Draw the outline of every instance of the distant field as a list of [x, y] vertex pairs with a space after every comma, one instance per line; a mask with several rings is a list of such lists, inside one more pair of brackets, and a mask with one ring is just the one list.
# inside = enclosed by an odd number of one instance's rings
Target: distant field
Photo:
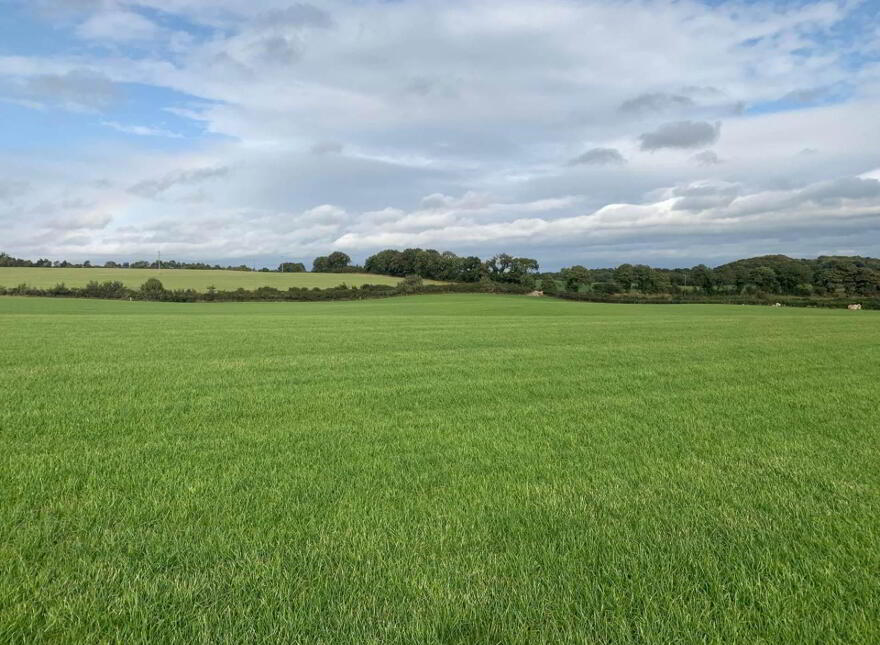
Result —
[[880, 417], [880, 315], [874, 312], [710, 305], [648, 306], [588, 304], [512, 296], [459, 295], [408, 297], [362, 302], [193, 304], [0, 297], [0, 643], [123, 643], [591, 644], [880, 643]]
[[[401, 278], [368, 274], [304, 273], [271, 273], [227, 271], [131, 269], [105, 269], [101, 268], [75, 269], [0, 267], [0, 285], [10, 287], [25, 283], [33, 287], [48, 288], [62, 282], [71, 287], [81, 287], [93, 280], [100, 282], [116, 279], [129, 287], [136, 288], [150, 278], [159, 278], [167, 289], [181, 289], [190, 288], [201, 292], [212, 285], [218, 289], [231, 290], [242, 288], [250, 290], [263, 286], [285, 289], [290, 287], [325, 288], [336, 286], [343, 282], [351, 286], [359, 286], [363, 284], [397, 284]], [[433, 281], [424, 281], [429, 284], [440, 284]]]

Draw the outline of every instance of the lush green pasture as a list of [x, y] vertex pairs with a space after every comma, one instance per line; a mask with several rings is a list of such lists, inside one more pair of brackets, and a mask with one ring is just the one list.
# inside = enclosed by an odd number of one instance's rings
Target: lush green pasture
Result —
[[[215, 270], [173, 270], [137, 269], [0, 267], [0, 286], [13, 287], [23, 283], [40, 288], [49, 288], [63, 282], [69, 287], [82, 287], [92, 280], [100, 282], [116, 279], [131, 288], [137, 288], [149, 278], [159, 278], [167, 289], [192, 289], [203, 292], [210, 285], [222, 290], [234, 290], [240, 288], [252, 290], [265, 285], [285, 290], [290, 287], [327, 288], [336, 286], [343, 282], [351, 286], [359, 286], [363, 284], [396, 284], [401, 280], [395, 277], [355, 273], [274, 273]], [[434, 281], [424, 281], [428, 284], [440, 284]]]
[[446, 295], [341, 303], [191, 304], [0, 298], [0, 643], [72, 642], [166, 643], [880, 643], [880, 315], [872, 312], [705, 305], [671, 306], [600, 305], [508, 296]]

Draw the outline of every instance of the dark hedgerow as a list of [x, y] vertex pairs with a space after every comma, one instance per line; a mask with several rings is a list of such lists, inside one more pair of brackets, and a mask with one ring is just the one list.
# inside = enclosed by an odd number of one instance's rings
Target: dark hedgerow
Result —
[[557, 295], [562, 299], [589, 302], [633, 304], [726, 304], [749, 305], [771, 305], [777, 303], [785, 306], [827, 308], [843, 308], [855, 302], [862, 304], [862, 309], [880, 309], [880, 297], [807, 297], [766, 294], [740, 295], [712, 295], [700, 294], [686, 295], [656, 294], [652, 295], [635, 293], [617, 294], [600, 293], [595, 287], [593, 292], [581, 293], [564, 292]]
[[[478, 282], [424, 285], [419, 277], [415, 276], [403, 280], [396, 286], [377, 284], [366, 284], [359, 287], [343, 284], [330, 288], [291, 287], [285, 290], [265, 286], [254, 290], [239, 289], [226, 291], [210, 287], [204, 292], [187, 289], [168, 290], [156, 279], [150, 279], [137, 289], [130, 289], [117, 281], [91, 282], [84, 287], [68, 287], [62, 283], [46, 289], [37, 288], [24, 284], [9, 288], [0, 286], [0, 295], [160, 301], [167, 302], [242, 302], [251, 301], [274, 302], [354, 300], [425, 294], [470, 293], [523, 294], [532, 290], [521, 284], [482, 280]], [[840, 308], [857, 301], [866, 309], [880, 309], [880, 298], [787, 296], [760, 294], [749, 295], [661, 294], [614, 293], [615, 289], [602, 289], [594, 285], [592, 292], [578, 292], [560, 291], [556, 294], [544, 293], [564, 299], [591, 302], [649, 304], [686, 304], [690, 303], [767, 305], [778, 302], [786, 306]]]

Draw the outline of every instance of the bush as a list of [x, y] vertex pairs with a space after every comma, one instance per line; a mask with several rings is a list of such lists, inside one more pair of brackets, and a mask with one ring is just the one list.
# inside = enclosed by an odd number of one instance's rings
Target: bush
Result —
[[120, 281], [108, 281], [99, 284], [97, 281], [90, 281], [84, 288], [80, 290], [82, 297], [93, 298], [97, 298], [118, 299], [129, 296], [130, 292]]
[[156, 278], [150, 278], [140, 286], [140, 290], [141, 296], [146, 300], [162, 300], [165, 293], [164, 285]]
[[416, 293], [423, 285], [423, 281], [421, 277], [417, 275], [407, 275], [397, 286], [398, 290], [404, 293]]

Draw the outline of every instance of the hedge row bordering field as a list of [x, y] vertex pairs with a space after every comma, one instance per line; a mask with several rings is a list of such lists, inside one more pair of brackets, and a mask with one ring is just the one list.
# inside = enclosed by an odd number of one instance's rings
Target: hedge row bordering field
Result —
[[860, 303], [863, 309], [880, 309], [880, 297], [853, 296], [849, 297], [809, 297], [766, 294], [762, 295], [746, 295], [724, 296], [700, 295], [693, 296], [671, 295], [662, 294], [658, 295], [634, 294], [599, 295], [592, 293], [578, 293], [560, 292], [554, 296], [563, 299], [588, 302], [634, 304], [718, 304], [759, 305], [766, 306], [778, 303], [784, 306], [827, 308], [845, 308], [850, 304]]
[[366, 284], [359, 287], [342, 284], [331, 288], [306, 288], [292, 287], [284, 291], [273, 287], [261, 287], [254, 290], [239, 289], [233, 290], [220, 290], [212, 289], [202, 292], [191, 289], [179, 289], [149, 288], [146, 283], [140, 289], [132, 289], [117, 281], [110, 281], [102, 283], [91, 282], [84, 287], [67, 287], [63, 283], [47, 289], [34, 287], [24, 284], [11, 288], [0, 286], [0, 295], [69, 298], [83, 298], [174, 302], [320, 301], [373, 299], [405, 295], [459, 293], [494, 293], [521, 294], [528, 293], [531, 289], [518, 285], [489, 282], [467, 283], [451, 283], [439, 285], [410, 284], [405, 281], [396, 286]]
[[[210, 289], [204, 292], [188, 289], [167, 290], [161, 287], [147, 288], [148, 283], [137, 289], [131, 289], [116, 280], [102, 283], [91, 282], [84, 287], [66, 287], [63, 283], [47, 289], [32, 287], [24, 284], [11, 288], [0, 286], [0, 295], [180, 302], [302, 302], [373, 299], [409, 295], [472, 293], [526, 294], [531, 290], [520, 285], [482, 281], [474, 283], [450, 283], [439, 285], [412, 284], [405, 281], [396, 286], [366, 284], [359, 287], [342, 284], [331, 288], [309, 288], [291, 287], [287, 291], [265, 286], [254, 290], [222, 290]], [[561, 299], [586, 302], [630, 304], [712, 304], [771, 305], [777, 302], [785, 306], [828, 308], [845, 308], [848, 304], [859, 303], [865, 309], [880, 310], [880, 297], [825, 298], [775, 295], [699, 296], [630, 294], [606, 294], [561, 292], [552, 296]]]

